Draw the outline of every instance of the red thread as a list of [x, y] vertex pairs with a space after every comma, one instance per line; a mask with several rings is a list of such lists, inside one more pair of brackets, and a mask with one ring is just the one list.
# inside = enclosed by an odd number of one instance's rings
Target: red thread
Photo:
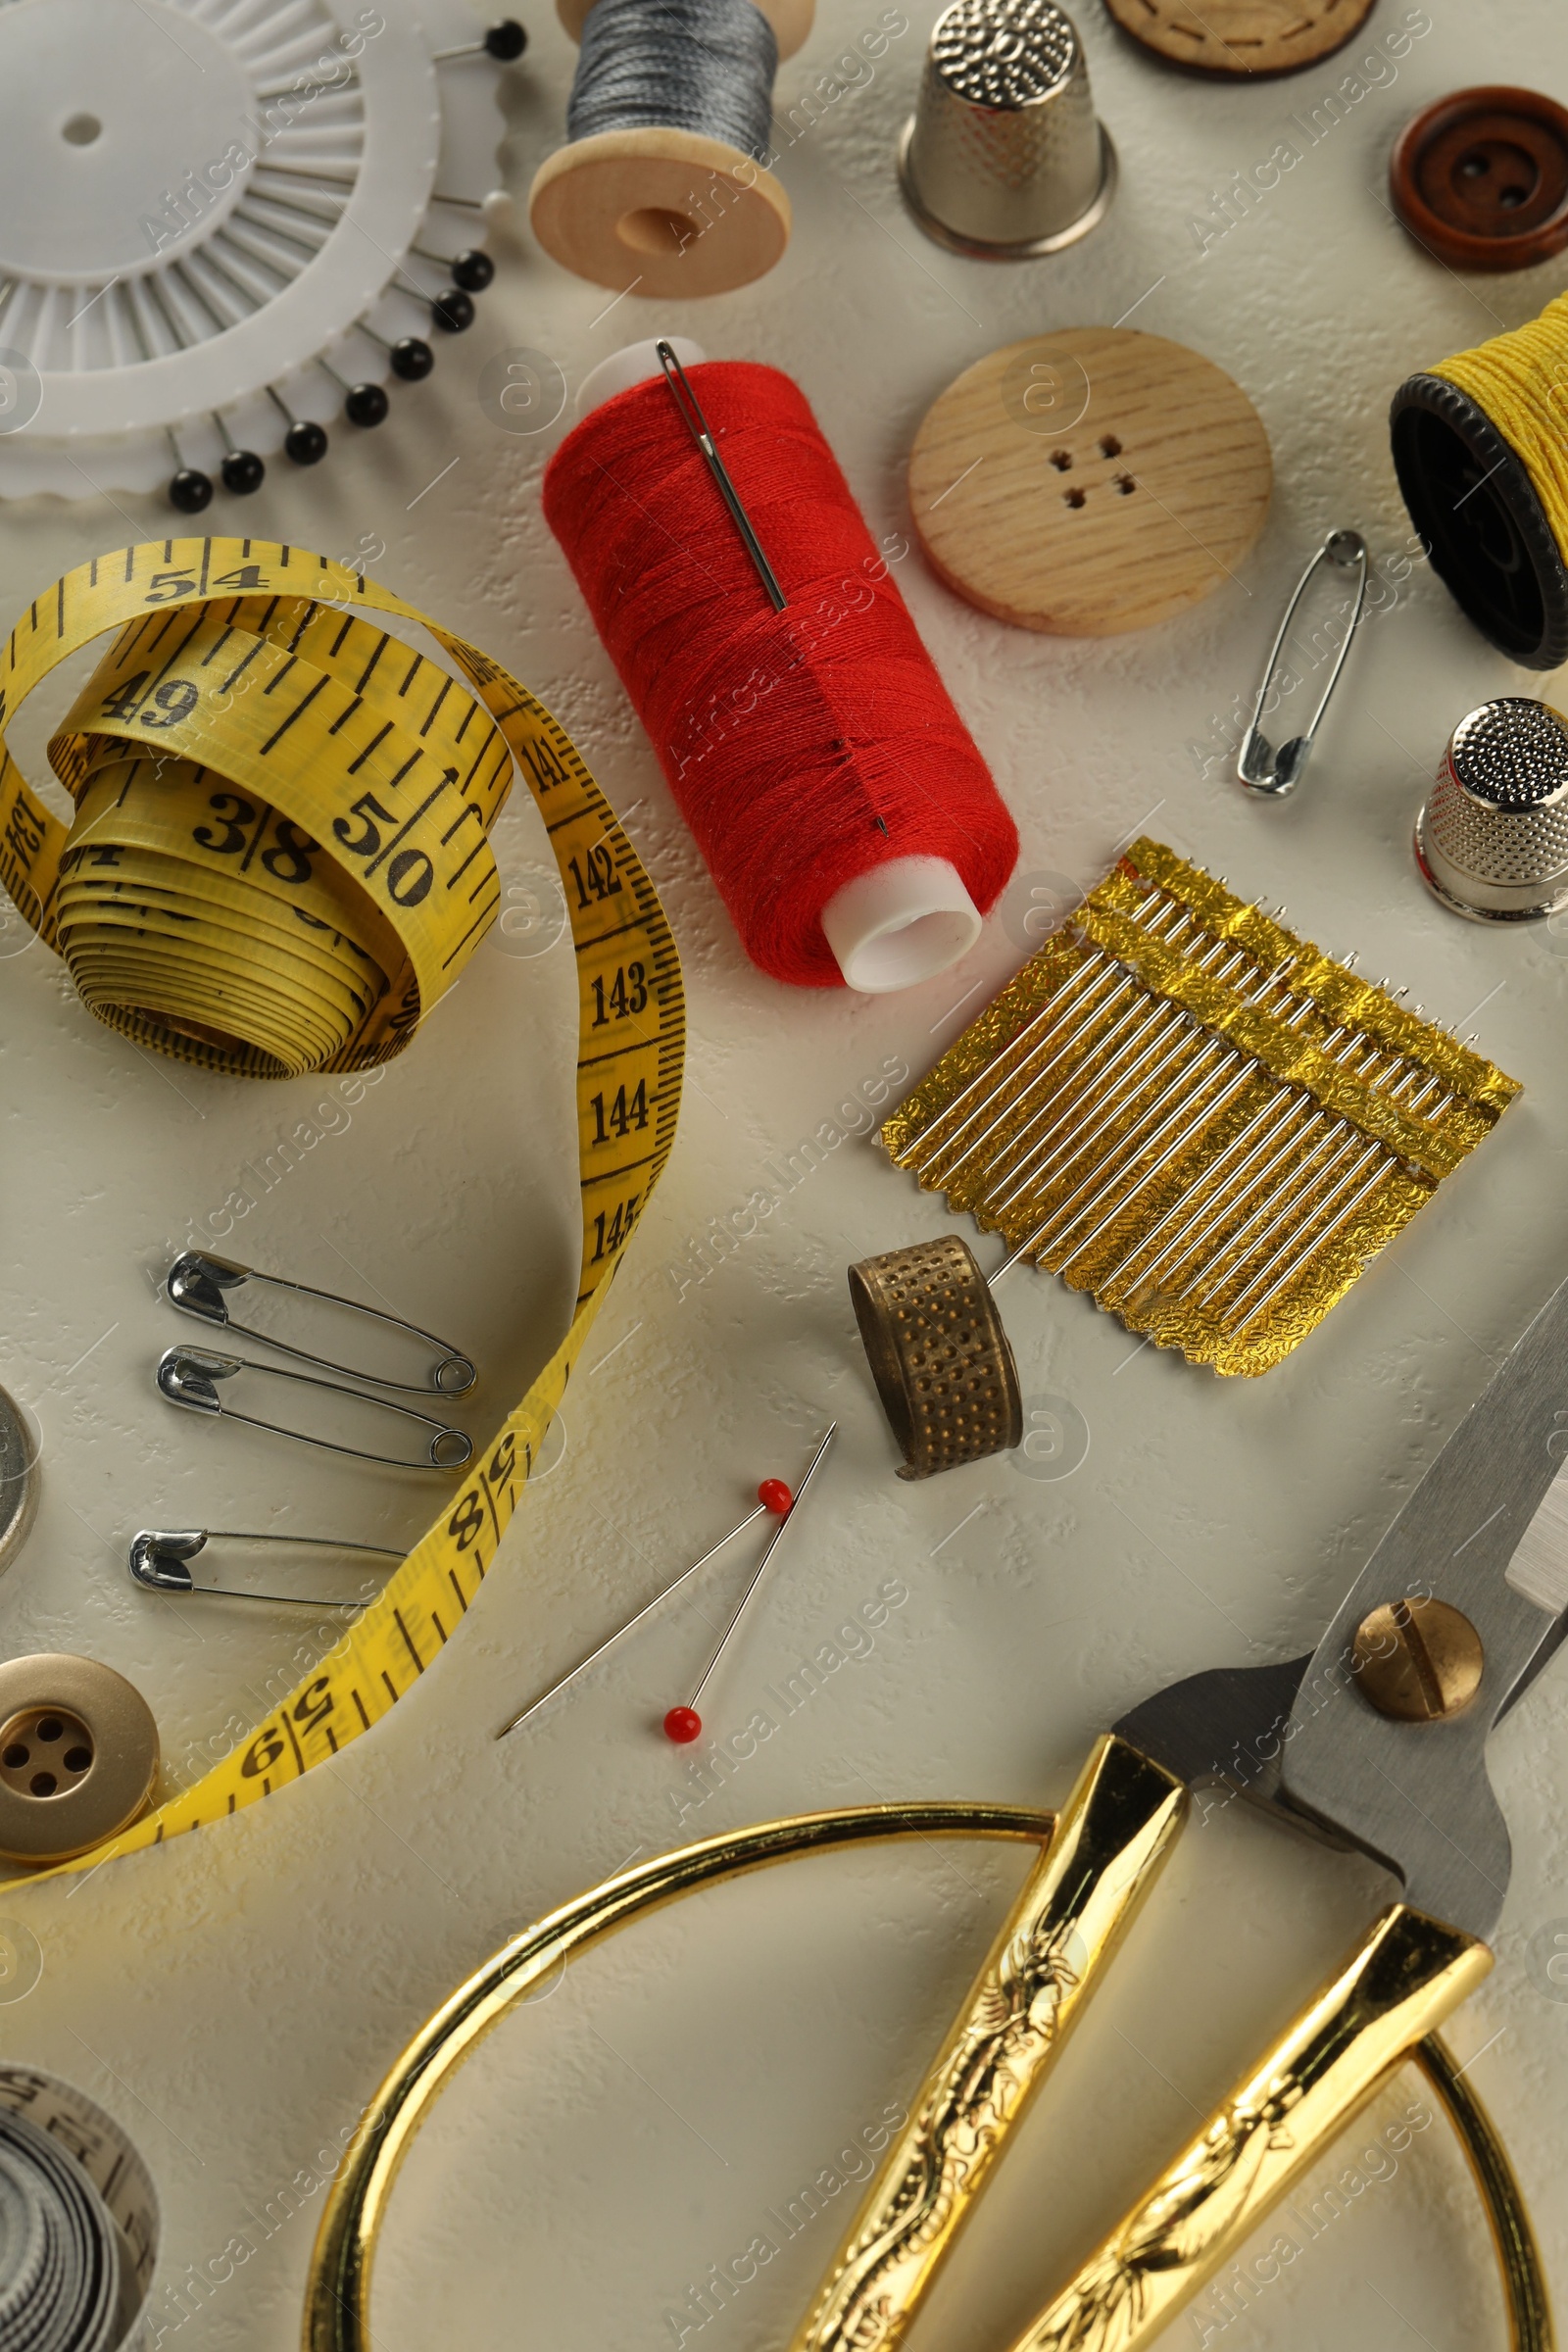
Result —
[[1003, 889], [1017, 856], [1016, 828], [925, 649], [802, 391], [779, 370], [748, 362], [710, 362], [689, 370], [717, 446], [788, 602], [776, 613], [662, 377], [634, 386], [584, 417], [558, 450], [544, 476], [543, 507], [753, 961], [780, 980], [810, 986], [842, 984], [820, 914], [843, 886], [893, 858], [920, 856], [949, 859], [984, 912]]

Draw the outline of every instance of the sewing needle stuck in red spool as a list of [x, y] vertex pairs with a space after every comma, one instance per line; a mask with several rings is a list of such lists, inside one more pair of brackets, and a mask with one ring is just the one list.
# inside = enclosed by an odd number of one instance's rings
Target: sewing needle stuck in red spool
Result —
[[741, 1521], [667, 1587], [560, 1681], [502, 1727], [496, 1739], [505, 1738], [545, 1705], [664, 1601], [724, 1547], [764, 1513], [772, 1513], [782, 1521], [792, 1507], [794, 1498], [788, 1486], [781, 1480], [765, 1479], [759, 1485], [757, 1505]]
[[[686, 1744], [700, 1737], [703, 1727], [697, 1704], [761, 1580], [793, 1507], [773, 1533], [757, 1569], [688, 1703], [669, 1709], [663, 1720], [663, 1730], [672, 1742]], [[836, 1433], [836, 1422], [830, 1425], [808, 1466], [794, 1501], [798, 1505]]]
[[667, 340], [661, 339], [657, 345], [658, 355], [677, 410], [702, 454], [772, 605], [776, 612], [785, 610], [787, 601], [716, 447], [701, 406], [679, 359]]

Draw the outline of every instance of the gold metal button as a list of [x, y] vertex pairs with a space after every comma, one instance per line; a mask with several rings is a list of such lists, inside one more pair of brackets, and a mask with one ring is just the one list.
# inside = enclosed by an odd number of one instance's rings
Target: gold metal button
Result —
[[76, 1856], [129, 1825], [145, 1806], [160, 1767], [157, 1724], [141, 1695], [124, 1678], [99, 1662], [68, 1654], [44, 1653], [0, 1664], [0, 1856], [24, 1862], [49, 1863]]

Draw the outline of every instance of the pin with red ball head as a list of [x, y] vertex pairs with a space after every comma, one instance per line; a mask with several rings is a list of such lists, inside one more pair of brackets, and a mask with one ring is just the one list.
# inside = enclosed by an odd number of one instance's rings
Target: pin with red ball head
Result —
[[676, 409], [702, 454], [776, 612], [786, 609], [786, 599], [716, 447], [699, 400], [671, 344], [661, 338], [656, 347]]
[[[670, 1709], [663, 1718], [663, 1729], [667, 1738], [676, 1744], [688, 1744], [700, 1737], [704, 1726], [697, 1705], [762, 1579], [785, 1528], [783, 1521], [771, 1537], [755, 1573], [688, 1702]], [[836, 1432], [836, 1422], [830, 1425], [815, 1452], [793, 1501], [799, 1505]]]
[[514, 20], [502, 20], [489, 27], [480, 40], [432, 53], [432, 63], [441, 64], [474, 56], [486, 56], [497, 63], [510, 64], [520, 58], [528, 45], [525, 26]]
[[408, 336], [390, 342], [362, 319], [356, 322], [359, 331], [387, 352], [392, 371], [404, 381], [418, 381], [429, 375], [434, 366], [434, 354], [429, 345], [420, 338]]
[[326, 453], [329, 439], [324, 429], [318, 421], [297, 417], [274, 388], [269, 385], [267, 393], [285, 420], [284, 451], [291, 463], [302, 466], [316, 465]]
[[757, 1487], [758, 1503], [742, 1520], [665, 1589], [548, 1690], [503, 1726], [496, 1739], [505, 1738], [548, 1703], [692, 1578], [707, 1563], [766, 1512], [783, 1521], [795, 1502], [788, 1486], [781, 1480], [765, 1479]]

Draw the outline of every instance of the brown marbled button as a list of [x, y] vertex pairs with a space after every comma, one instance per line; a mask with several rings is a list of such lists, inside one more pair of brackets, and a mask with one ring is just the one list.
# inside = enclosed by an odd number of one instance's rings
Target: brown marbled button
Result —
[[1437, 258], [1454, 268], [1499, 271], [1529, 267], [1568, 247], [1568, 110], [1551, 98], [1526, 89], [1501, 85], [1476, 87], [1442, 98], [1416, 116], [1399, 134], [1391, 161], [1391, 198], [1396, 215], [1414, 237]]

